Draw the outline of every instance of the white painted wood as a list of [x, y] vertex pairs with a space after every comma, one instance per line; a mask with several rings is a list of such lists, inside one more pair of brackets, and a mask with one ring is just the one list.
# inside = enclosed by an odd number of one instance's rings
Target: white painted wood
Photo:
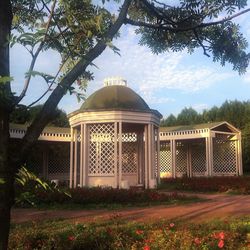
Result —
[[78, 147], [77, 134], [77, 128], [73, 129], [75, 130], [74, 136], [75, 134], [74, 141], [74, 147], [75, 145], [74, 150], [74, 188], [78, 187], [77, 186], [77, 166], [78, 162], [77, 157], [78, 157], [77, 152]]
[[160, 176], [160, 143], [159, 132], [159, 128], [157, 128], [157, 176], [158, 186], [160, 183], [160, 179], [161, 181]]
[[173, 178], [176, 178], [176, 142], [177, 141], [173, 140], [171, 142], [171, 147], [172, 163], [172, 174]]
[[71, 135], [70, 150], [70, 185], [69, 185], [71, 189], [73, 186], [73, 172], [74, 156], [74, 130], [72, 126], [71, 128]]
[[148, 179], [152, 179], [152, 170], [153, 172], [152, 167], [153, 169], [152, 160], [152, 150], [153, 152], [152, 143], [152, 126], [150, 123], [148, 126], [148, 145], [147, 143], [148, 147]]
[[118, 125], [116, 121], [114, 124], [114, 152], [115, 150], [114, 157], [114, 171], [115, 185], [116, 189], [118, 186], [118, 146], [117, 148], [118, 140]]
[[145, 147], [144, 160], [144, 174], [145, 172], [144, 176], [145, 180], [144, 178], [144, 183], [146, 190], [148, 187], [148, 175], [149, 177], [148, 171], [149, 173], [148, 168], [148, 156], [149, 152], [148, 147], [148, 125], [145, 125], [144, 128], [144, 136], [145, 140], [144, 142], [145, 146], [143, 147]]
[[83, 129], [83, 186], [86, 186], [87, 182], [88, 175], [87, 173], [87, 169], [88, 153], [87, 155], [88, 149], [88, 139], [87, 126], [84, 122]]
[[206, 150], [206, 176], [209, 176], [210, 160], [210, 155], [209, 142], [209, 138], [207, 137], [205, 138]]
[[155, 126], [159, 126], [160, 122], [160, 118], [155, 114], [151, 112], [142, 112], [122, 111], [99, 111], [95, 112], [86, 112], [80, 113], [70, 116], [69, 117], [69, 121], [71, 126], [75, 126], [80, 125], [81, 122], [89, 123], [112, 122], [118, 122], [120, 121], [128, 123], [147, 124], [151, 123], [157, 125]]
[[242, 144], [241, 139], [242, 141], [241, 133], [241, 131], [238, 135], [238, 163], [239, 175], [242, 176], [243, 174], [242, 158]]
[[122, 122], [119, 122], [119, 147], [118, 145], [119, 149], [119, 160], [118, 158], [119, 169], [118, 184], [119, 188], [121, 188], [122, 178]]
[[81, 134], [80, 149], [80, 187], [83, 187], [83, 147], [84, 137], [83, 124], [81, 124], [80, 129]]

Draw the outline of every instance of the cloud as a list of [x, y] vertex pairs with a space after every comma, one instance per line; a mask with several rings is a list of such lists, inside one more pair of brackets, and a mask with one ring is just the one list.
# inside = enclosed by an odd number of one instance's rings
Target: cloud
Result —
[[216, 69], [216, 67], [201, 66], [199, 62], [194, 62], [186, 52], [169, 52], [164, 54], [158, 55], [153, 54], [148, 47], [138, 45], [138, 38], [135, 33], [134, 28], [131, 27], [122, 29], [123, 36], [114, 42], [114, 43], [120, 50], [121, 57], [115, 55], [110, 49], [105, 51], [95, 62], [99, 68], [99, 70], [94, 69], [95, 81], [91, 83], [88, 93], [92, 92], [103, 85], [102, 82], [104, 78], [112, 76], [119, 76], [123, 77], [127, 80], [128, 85], [144, 97], [146, 102], [151, 103], [161, 103], [168, 102], [172, 99], [167, 96], [161, 97], [156, 93], [160, 91], [167, 93], [167, 90], [177, 90], [183, 93], [193, 93], [207, 88], [218, 82], [226, 79], [230, 77], [231, 73], [223, 73]]

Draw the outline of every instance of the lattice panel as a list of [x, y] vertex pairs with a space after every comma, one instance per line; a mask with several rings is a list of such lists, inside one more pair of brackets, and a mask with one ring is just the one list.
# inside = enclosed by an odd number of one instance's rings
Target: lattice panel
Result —
[[122, 136], [122, 142], [136, 142], [137, 140], [137, 134], [135, 133], [123, 133]]
[[192, 172], [195, 176], [195, 174], [201, 175], [205, 175], [207, 170], [206, 167], [206, 149], [205, 142], [201, 143], [191, 144], [191, 158]]
[[70, 165], [70, 157], [69, 144], [63, 144], [59, 145], [51, 145], [49, 146], [48, 155], [48, 174], [65, 173], [69, 173]]
[[154, 131], [154, 147], [155, 151], [154, 154], [155, 166], [154, 177], [158, 177], [158, 169], [159, 165], [158, 152], [158, 145], [157, 141], [158, 135], [158, 131], [156, 128]]
[[227, 138], [219, 137], [221, 138], [213, 138], [213, 163], [214, 167], [213, 172], [215, 173], [230, 174], [234, 174], [237, 172], [236, 169], [237, 162], [236, 157], [237, 152], [236, 149], [236, 145], [235, 141], [230, 141], [225, 139]]
[[114, 141], [114, 123], [110, 124], [92, 124], [88, 126], [89, 130], [89, 166], [88, 171], [90, 175], [114, 175], [114, 160], [115, 156]]
[[30, 153], [29, 154], [26, 161], [27, 167], [28, 169], [37, 174], [40, 176], [42, 176], [43, 172], [43, 153], [44, 149], [41, 145], [37, 145], [37, 144], [33, 146]]
[[170, 142], [165, 141], [161, 141], [163, 142], [160, 142], [160, 173], [171, 173], [171, 157]]
[[137, 172], [138, 155], [137, 152], [137, 143], [135, 142], [123, 142], [122, 147], [122, 173], [127, 174], [136, 174]]
[[180, 175], [187, 174], [187, 148], [185, 144], [181, 142], [177, 142], [176, 145], [176, 172], [177, 176], [179, 173]]

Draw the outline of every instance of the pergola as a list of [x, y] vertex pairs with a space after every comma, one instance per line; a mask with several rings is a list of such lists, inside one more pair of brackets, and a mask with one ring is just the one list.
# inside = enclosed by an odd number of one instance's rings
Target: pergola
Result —
[[158, 166], [159, 160], [159, 126], [162, 115], [157, 111], [150, 109], [143, 99], [131, 89], [127, 87], [125, 81], [114, 81], [113, 79], [106, 81], [106, 86], [92, 94], [84, 103], [80, 109], [68, 115], [71, 128], [70, 165], [70, 187], [97, 186], [110, 186], [116, 188], [127, 188], [133, 186], [142, 186], [146, 188], [154, 188], [160, 175]]
[[180, 177], [185, 176], [189, 177], [202, 176], [209, 176], [242, 175], [242, 162], [241, 139], [241, 132], [230, 124], [226, 122], [213, 122], [215, 123], [210, 123], [195, 125], [171, 127], [160, 128], [160, 137], [161, 141], [160, 146], [160, 169], [161, 177]]

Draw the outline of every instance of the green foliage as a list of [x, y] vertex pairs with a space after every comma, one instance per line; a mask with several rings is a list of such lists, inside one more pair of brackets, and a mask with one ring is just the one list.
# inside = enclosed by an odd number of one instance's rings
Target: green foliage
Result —
[[22, 167], [17, 174], [15, 181], [16, 191], [16, 204], [20, 206], [37, 206], [40, 202], [37, 196], [37, 192], [44, 192], [45, 195], [50, 195], [51, 193], [54, 195], [59, 195], [67, 197], [71, 197], [68, 193], [61, 190], [52, 183], [49, 183], [40, 179], [33, 173], [28, 170], [24, 167]]
[[200, 192], [225, 192], [241, 194], [250, 194], [250, 176], [239, 177], [235, 177], [237, 176], [231, 177], [227, 176], [225, 177], [206, 177], [184, 178], [162, 178], [161, 181], [160, 189], [173, 190], [183, 191]]
[[[22, 192], [22, 197], [31, 199], [35, 200], [35, 205], [40, 207], [44, 207], [72, 208], [76, 207], [77, 208], [110, 208], [128, 206], [147, 206], [151, 205], [185, 203], [199, 201], [197, 197], [192, 197], [179, 194], [175, 192], [167, 194], [161, 193], [155, 190], [140, 190], [140, 191], [131, 189], [129, 190], [108, 188], [96, 187], [92, 188], [85, 188], [67, 189], [63, 192], [56, 192], [49, 190], [35, 188], [33, 191], [29, 189], [29, 195], [26, 190], [26, 192]], [[26, 199], [25, 201], [27, 205], [33, 205], [30, 202], [27, 204]], [[65, 192], [70, 195], [65, 195]]]
[[0, 84], [5, 84], [13, 80], [13, 77], [3, 76], [5, 77], [0, 76]]
[[74, 224], [67, 221], [51, 221], [35, 223], [35, 222], [24, 225], [16, 225], [12, 227], [10, 236], [9, 249], [100, 249], [125, 250], [136, 249], [153, 250], [164, 249], [162, 250], [175, 249], [186, 250], [237, 249], [247, 250], [249, 246], [249, 232], [250, 234], [249, 218], [221, 220], [193, 224], [184, 222], [170, 221], [163, 220], [152, 223], [142, 223], [125, 221], [118, 215], [114, 214], [107, 222], [87, 224], [76, 223]]
[[[20, 124], [31, 123], [39, 112], [41, 111], [42, 107], [42, 105], [38, 105], [28, 108], [24, 105], [17, 105], [14, 110], [10, 115], [10, 122]], [[54, 119], [48, 124], [48, 126], [67, 127], [69, 127], [69, 123], [68, 120], [67, 115], [63, 110], [57, 109], [54, 115]]]
[[162, 1], [150, 0], [152, 1], [134, 1], [131, 8], [130, 17], [133, 20], [127, 22], [139, 27], [136, 32], [141, 35], [140, 44], [151, 48], [152, 52], [157, 54], [172, 51], [181, 51], [186, 50], [191, 54], [198, 48], [202, 48], [205, 55], [213, 58], [213, 61], [219, 61], [223, 67], [227, 62], [233, 65], [233, 69], [239, 72], [240, 74], [245, 72], [249, 63], [250, 58], [250, 54], [246, 52], [248, 44], [240, 31], [240, 27], [234, 23], [229, 19], [212, 26], [212, 23], [220, 16], [226, 16], [234, 14], [246, 6], [247, 0], [235, 1], [212, 1], [208, 0], [204, 1], [192, 0], [179, 1], [175, 4], [170, 3], [166, 4]]

